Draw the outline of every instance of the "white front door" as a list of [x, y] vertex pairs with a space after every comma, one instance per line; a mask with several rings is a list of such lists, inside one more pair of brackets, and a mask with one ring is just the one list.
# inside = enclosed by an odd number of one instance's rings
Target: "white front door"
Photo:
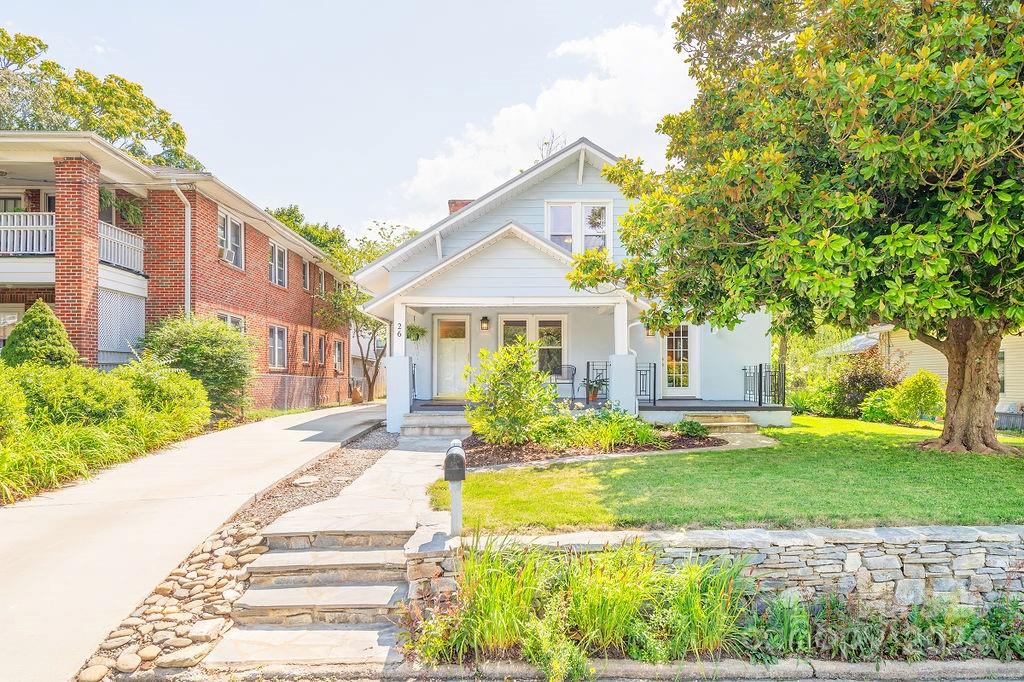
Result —
[[664, 396], [678, 396], [699, 397], [699, 362], [698, 355], [699, 327], [682, 323], [662, 336], [662, 365], [661, 372], [663, 377], [662, 386]]
[[464, 396], [466, 387], [464, 372], [465, 366], [470, 363], [469, 318], [465, 316], [434, 316], [434, 375], [435, 379], [434, 396], [445, 398], [460, 398]]

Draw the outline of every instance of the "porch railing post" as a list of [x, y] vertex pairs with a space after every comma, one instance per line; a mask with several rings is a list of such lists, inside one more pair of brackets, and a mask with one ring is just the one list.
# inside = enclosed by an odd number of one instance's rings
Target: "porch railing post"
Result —
[[764, 365], [762, 363], [758, 365], [757, 380], [757, 397], [758, 407], [763, 406], [763, 371]]

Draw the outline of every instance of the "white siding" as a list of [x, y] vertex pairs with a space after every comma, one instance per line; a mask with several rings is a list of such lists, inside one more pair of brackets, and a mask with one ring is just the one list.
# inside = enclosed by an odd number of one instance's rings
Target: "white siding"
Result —
[[[911, 339], [906, 331], [896, 330], [882, 335], [882, 350], [889, 355], [891, 362], [905, 364], [905, 374], [912, 374], [920, 369], [926, 369], [946, 379], [948, 374], [947, 361], [941, 353], [925, 343]], [[1009, 336], [1003, 339], [1002, 345], [1005, 361], [1005, 392], [1000, 396], [999, 410], [1016, 410], [1018, 405], [1024, 402], [1024, 339], [1020, 336]]]
[[[612, 200], [613, 206], [609, 224], [615, 233], [618, 229], [618, 218], [626, 212], [628, 204], [616, 186], [603, 179], [600, 171], [589, 164], [585, 166], [583, 185], [577, 185], [578, 166], [574, 163], [536, 184], [492, 210], [455, 230], [442, 240], [442, 253], [446, 258], [485, 237], [513, 220], [538, 236], [544, 237], [544, 206], [546, 200]], [[436, 246], [430, 240], [407, 260], [397, 264], [391, 269], [388, 287], [393, 288], [434, 266], [437, 262]], [[616, 259], [623, 256], [618, 238], [614, 234], [612, 242]]]
[[569, 267], [516, 237], [509, 235], [498, 240], [428, 280], [405, 291], [403, 295], [414, 296], [537, 296], [580, 297], [588, 294], [572, 290], [566, 279]]

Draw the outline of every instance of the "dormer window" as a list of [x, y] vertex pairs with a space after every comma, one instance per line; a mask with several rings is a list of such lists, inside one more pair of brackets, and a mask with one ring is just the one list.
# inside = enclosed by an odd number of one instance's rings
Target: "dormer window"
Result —
[[545, 215], [545, 237], [570, 253], [579, 253], [591, 249], [610, 248], [608, 235], [612, 208], [611, 201], [594, 202], [572, 201], [547, 201]]

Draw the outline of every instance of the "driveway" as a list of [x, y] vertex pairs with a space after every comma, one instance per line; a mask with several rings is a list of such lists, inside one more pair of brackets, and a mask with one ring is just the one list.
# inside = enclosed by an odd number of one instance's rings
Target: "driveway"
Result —
[[90, 480], [0, 509], [0, 680], [60, 682], [72, 676], [105, 637], [194, 547], [252, 497], [315, 458], [378, 423], [385, 417], [383, 404], [335, 408], [285, 416], [197, 437], [153, 454], [103, 472]]

